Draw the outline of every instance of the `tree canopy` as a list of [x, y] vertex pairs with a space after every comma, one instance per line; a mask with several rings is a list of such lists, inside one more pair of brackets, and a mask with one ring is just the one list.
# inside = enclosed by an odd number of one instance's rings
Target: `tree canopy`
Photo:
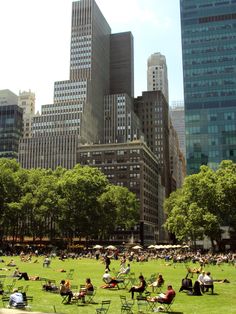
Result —
[[96, 168], [85, 166], [77, 165], [72, 169], [68, 170], [58, 167], [55, 171], [42, 169], [32, 169], [30, 170], [22, 169], [16, 161], [2, 158], [0, 161], [0, 208], [1, 212], [0, 219], [0, 240], [2, 240], [7, 236], [11, 236], [14, 240], [28, 236], [34, 239], [41, 239], [45, 236], [52, 240], [56, 238], [64, 238], [71, 241], [73, 237], [98, 238], [109, 237], [114, 230], [116, 226], [121, 226], [127, 230], [138, 223], [138, 201], [135, 195], [125, 188], [111, 185], [105, 175]]
[[201, 166], [199, 173], [186, 177], [182, 188], [174, 192], [165, 200], [164, 207], [168, 215], [165, 226], [169, 232], [173, 233], [178, 240], [182, 241], [190, 240], [194, 243], [199, 239], [203, 239], [203, 236], [209, 236], [213, 245], [215, 240], [218, 245], [221, 246], [221, 226], [228, 226], [233, 229], [236, 227], [236, 164], [231, 161], [222, 161], [218, 169], [215, 171], [206, 166]]

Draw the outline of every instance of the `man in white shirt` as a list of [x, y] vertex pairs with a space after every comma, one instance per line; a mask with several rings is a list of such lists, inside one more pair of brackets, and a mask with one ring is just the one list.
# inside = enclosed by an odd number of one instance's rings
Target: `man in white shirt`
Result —
[[212, 291], [212, 295], [213, 293], [214, 287], [213, 282], [213, 280], [211, 276], [210, 272], [208, 272], [204, 275], [203, 279], [204, 289], [205, 291], [205, 288], [207, 293], [210, 287]]
[[18, 289], [14, 289], [12, 294], [10, 295], [9, 304], [10, 307], [16, 307], [21, 308], [25, 307], [24, 300], [23, 302], [23, 297], [22, 293], [18, 292]]
[[111, 282], [112, 278], [108, 271], [109, 270], [105, 270], [105, 272], [102, 279], [103, 279], [103, 281], [107, 284], [109, 284]]
[[118, 279], [114, 278], [110, 275], [108, 270], [106, 269], [104, 274], [102, 278], [103, 280], [106, 284], [105, 286], [102, 286], [102, 288], [112, 288], [116, 286], [118, 286], [116, 285], [122, 282], [124, 282], [124, 280], [122, 279]]

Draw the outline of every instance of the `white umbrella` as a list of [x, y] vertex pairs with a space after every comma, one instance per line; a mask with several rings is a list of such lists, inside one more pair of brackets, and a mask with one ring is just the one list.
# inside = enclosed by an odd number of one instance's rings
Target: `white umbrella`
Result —
[[118, 248], [114, 247], [116, 246], [110, 245], [106, 247], [106, 249], [115, 250]]
[[142, 249], [142, 247], [138, 245], [135, 246], [131, 248], [134, 249], [136, 250], [137, 249]]
[[155, 248], [155, 245], [150, 245], [149, 244], [148, 249], [151, 249]]
[[100, 245], [96, 245], [92, 247], [95, 249], [102, 249], [104, 247]]

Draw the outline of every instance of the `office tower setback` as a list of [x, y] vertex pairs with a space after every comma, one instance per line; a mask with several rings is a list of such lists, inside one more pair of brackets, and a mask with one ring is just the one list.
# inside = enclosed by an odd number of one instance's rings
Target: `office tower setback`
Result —
[[111, 34], [110, 41], [110, 94], [121, 94], [126, 93], [130, 97], [134, 97], [134, 67], [133, 44], [133, 37], [131, 32], [125, 32], [123, 33]]
[[159, 160], [161, 167], [163, 184], [166, 188], [166, 195], [170, 194], [170, 180], [169, 157], [169, 111], [168, 104], [165, 97], [161, 91], [150, 91], [148, 92], [143, 92], [141, 96], [135, 98], [134, 103], [134, 107], [135, 111], [140, 119], [141, 129], [145, 137], [147, 144], [151, 150], [154, 154]]
[[215, 169], [223, 159], [230, 159], [236, 162], [236, 25], [235, 21], [236, 11], [236, 2], [233, 0], [226, 1], [216, 0], [180, 0], [181, 17], [184, 87], [185, 107], [187, 170], [188, 174], [199, 172], [199, 168], [203, 163]]
[[104, 97], [104, 142], [107, 143], [117, 143], [115, 142], [123, 143], [134, 140], [140, 138], [140, 122], [137, 116], [134, 112], [133, 107], [133, 100], [126, 94], [116, 94], [112, 95], [108, 95]]
[[168, 76], [167, 69], [166, 60], [165, 56], [158, 52], [153, 54], [148, 58], [147, 67], [147, 91], [152, 91], [156, 90], [158, 91], [162, 91], [163, 94], [168, 102], [169, 101], [168, 90]]
[[22, 117], [23, 115], [23, 110], [17, 105], [18, 97], [13, 93], [9, 90], [1, 90], [0, 93], [0, 157], [11, 158], [16, 158], [17, 160], [18, 154], [19, 140], [22, 135], [23, 123]]

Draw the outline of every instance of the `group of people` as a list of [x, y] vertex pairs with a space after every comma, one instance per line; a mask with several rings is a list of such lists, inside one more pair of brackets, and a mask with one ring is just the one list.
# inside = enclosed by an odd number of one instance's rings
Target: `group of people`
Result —
[[84, 304], [85, 302], [85, 296], [89, 293], [93, 292], [94, 291], [94, 287], [92, 283], [90, 278], [87, 278], [85, 282], [85, 284], [83, 288], [81, 288], [79, 292], [74, 292], [74, 293], [71, 291], [70, 282], [65, 280], [61, 280], [60, 285], [59, 291], [61, 296], [67, 296], [67, 301], [64, 303], [66, 304], [70, 304], [72, 300], [72, 298], [77, 299], [81, 299]]
[[[188, 295], [199, 296], [200, 296], [203, 294], [201, 293], [208, 292], [210, 288], [213, 295], [214, 291], [214, 281], [212, 277], [210, 272], [201, 271], [197, 279], [194, 283], [194, 285], [192, 285], [192, 280], [189, 278], [187, 278], [188, 274], [182, 281], [182, 285], [179, 291], [186, 290], [188, 291]], [[223, 281], [221, 282], [225, 282], [227, 281]]]

